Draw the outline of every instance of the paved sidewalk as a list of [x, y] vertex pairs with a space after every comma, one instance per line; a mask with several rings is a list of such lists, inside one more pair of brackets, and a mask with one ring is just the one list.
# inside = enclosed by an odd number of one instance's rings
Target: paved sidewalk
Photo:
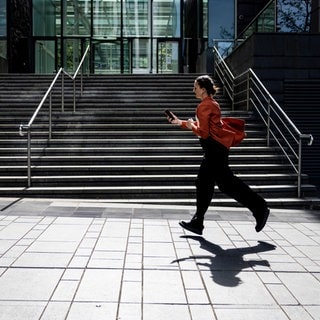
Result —
[[286, 210], [272, 210], [269, 222], [261, 233], [255, 233], [253, 220], [250, 213], [244, 209], [226, 208], [213, 208], [208, 212], [203, 238], [184, 231], [177, 225], [180, 219], [190, 219], [192, 208], [147, 206], [124, 203], [115, 204], [102, 201], [37, 199], [14, 199], [0, 198], [0, 320], [58, 320], [62, 319], [75, 320], [212, 320], [303, 320], [320, 319], [320, 213], [316, 211]]

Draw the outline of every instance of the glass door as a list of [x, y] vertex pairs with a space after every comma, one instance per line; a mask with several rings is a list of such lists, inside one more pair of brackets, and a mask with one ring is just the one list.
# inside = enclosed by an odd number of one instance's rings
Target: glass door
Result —
[[178, 41], [158, 40], [157, 51], [157, 72], [159, 73], [163, 73], [172, 74], [179, 73], [179, 43]]
[[95, 74], [112, 74], [127, 73], [131, 72], [131, 49], [130, 42], [126, 40], [121, 41], [121, 40], [95, 41], [93, 43], [93, 70]]
[[54, 40], [36, 40], [35, 43], [35, 73], [37, 73], [52, 74], [56, 69], [55, 59], [56, 57], [56, 41]]

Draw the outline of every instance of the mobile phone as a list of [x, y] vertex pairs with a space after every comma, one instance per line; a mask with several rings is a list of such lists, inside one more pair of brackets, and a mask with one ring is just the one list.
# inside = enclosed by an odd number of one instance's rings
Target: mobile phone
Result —
[[165, 110], [165, 114], [171, 119], [169, 120], [174, 120], [175, 118], [175, 117], [171, 111], [167, 110]]

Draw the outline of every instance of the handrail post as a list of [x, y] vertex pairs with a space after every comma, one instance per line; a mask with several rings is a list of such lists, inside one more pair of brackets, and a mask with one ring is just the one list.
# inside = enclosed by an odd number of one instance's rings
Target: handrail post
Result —
[[64, 72], [62, 72], [61, 77], [62, 77], [61, 80], [61, 107], [63, 113], [64, 111]]
[[267, 117], [267, 145], [269, 148], [270, 144], [270, 138], [271, 122], [271, 103], [270, 98], [268, 98], [268, 102]]
[[234, 102], [235, 98], [234, 99], [235, 96], [235, 91], [234, 93], [235, 89], [235, 81], [232, 81], [232, 111], [236, 110], [234, 108], [235, 100]]
[[73, 112], [76, 112], [76, 79], [73, 79]]
[[298, 180], [297, 182], [298, 186], [297, 195], [298, 193], [298, 198], [301, 198], [301, 188], [302, 164], [302, 140], [300, 135], [299, 139], [299, 143], [298, 160]]
[[27, 171], [28, 187], [31, 187], [31, 127], [28, 126], [27, 129]]
[[80, 80], [80, 95], [82, 98], [83, 92], [83, 67], [81, 67]]
[[49, 141], [51, 140], [52, 136], [52, 93], [50, 90], [49, 99]]
[[251, 76], [250, 71], [248, 71], [247, 76], [247, 111], [249, 111], [250, 103], [250, 74]]

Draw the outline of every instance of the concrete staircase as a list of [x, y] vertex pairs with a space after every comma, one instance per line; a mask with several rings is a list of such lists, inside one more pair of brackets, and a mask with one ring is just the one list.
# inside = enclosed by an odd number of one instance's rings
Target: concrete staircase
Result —
[[[195, 191], [194, 182], [202, 156], [197, 138], [190, 132], [168, 124], [164, 114], [164, 109], [169, 108], [182, 118], [193, 117], [197, 102], [192, 91], [195, 75], [92, 75], [85, 79], [84, 95], [78, 98], [76, 113], [72, 112], [72, 96], [71, 83], [67, 83], [65, 99], [65, 113], [61, 112], [60, 86], [55, 90], [53, 96], [54, 114], [53, 138], [48, 142], [48, 121], [47, 108], [40, 114], [32, 132], [32, 186], [27, 188], [27, 145], [26, 136], [20, 138], [18, 131], [19, 123], [27, 123], [53, 78], [52, 76], [29, 75], [0, 75], [0, 196], [27, 197], [88, 198], [114, 202], [128, 202], [160, 204], [194, 205]], [[266, 147], [265, 130], [253, 113], [244, 111], [232, 112], [227, 100], [219, 93], [216, 98], [220, 103], [224, 116], [234, 116], [244, 118], [247, 124], [247, 137], [241, 145], [231, 150], [230, 162], [234, 172], [267, 199], [271, 207], [308, 208], [318, 204], [315, 187], [309, 184], [307, 175], [303, 177], [303, 200], [296, 197], [296, 176], [285, 159], [277, 149]], [[217, 191], [212, 204], [219, 206], [238, 206], [236, 202]]]

